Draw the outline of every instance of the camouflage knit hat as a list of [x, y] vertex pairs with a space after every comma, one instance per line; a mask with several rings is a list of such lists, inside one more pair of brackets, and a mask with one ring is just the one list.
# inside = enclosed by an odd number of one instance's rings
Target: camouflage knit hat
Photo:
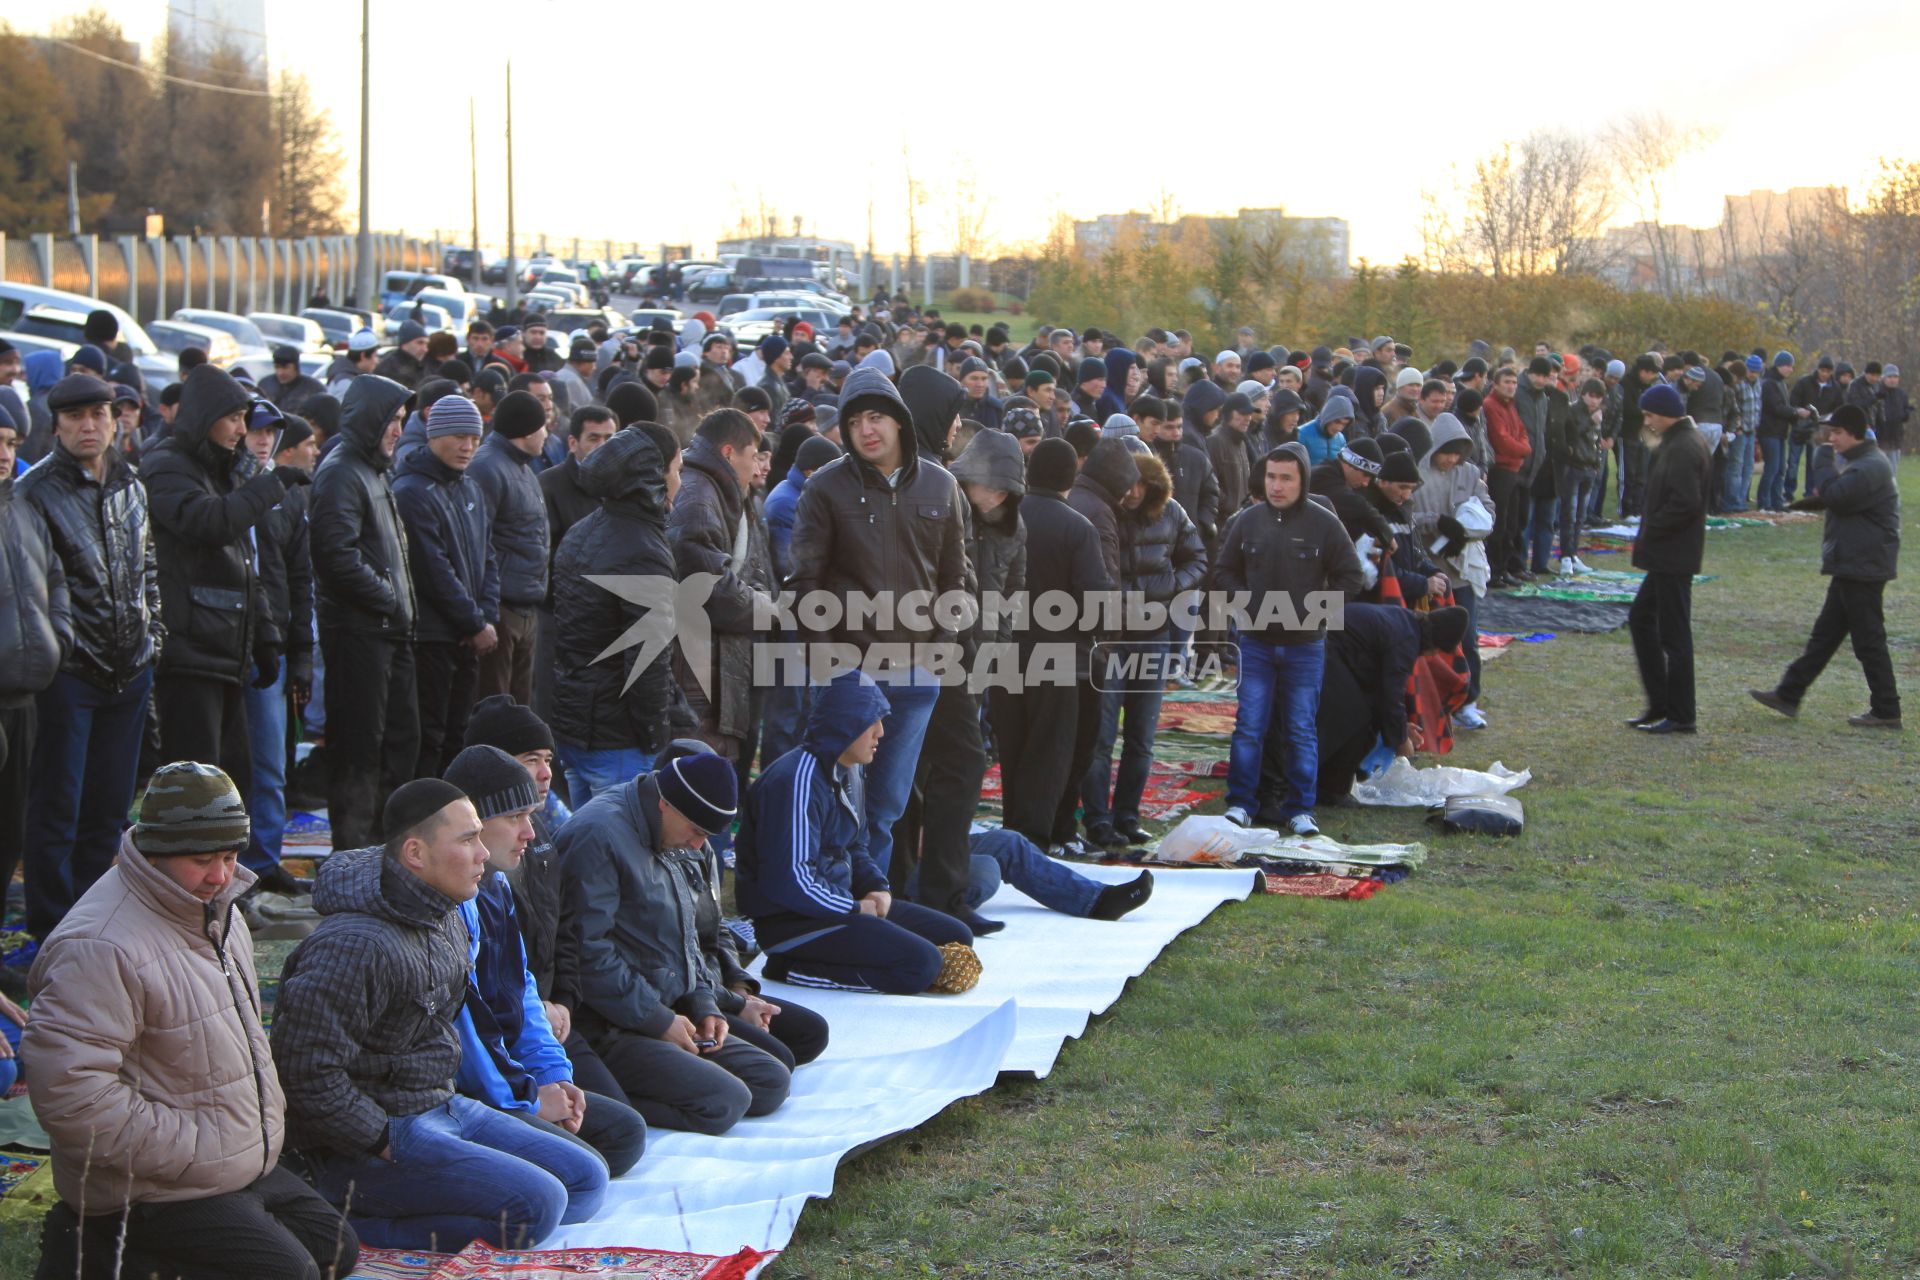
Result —
[[162, 766], [152, 776], [140, 805], [140, 820], [133, 826], [132, 839], [137, 850], [150, 857], [206, 853], [245, 848], [250, 832], [248, 814], [233, 781], [218, 767], [194, 762], [177, 762]]

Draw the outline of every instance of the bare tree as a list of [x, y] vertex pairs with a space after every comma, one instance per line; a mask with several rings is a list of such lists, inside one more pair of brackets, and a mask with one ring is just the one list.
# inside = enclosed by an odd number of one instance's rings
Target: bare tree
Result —
[[1541, 274], [1570, 274], [1592, 269], [1599, 264], [1600, 233], [1614, 212], [1614, 195], [1602, 152], [1584, 139], [1559, 132], [1539, 131], [1476, 161], [1468, 193], [1464, 242], [1470, 256], [1497, 278]]
[[1605, 148], [1626, 198], [1637, 210], [1656, 286], [1669, 294], [1682, 292], [1688, 283], [1685, 239], [1663, 220], [1662, 201], [1665, 176], [1682, 156], [1709, 142], [1713, 133], [1704, 127], [1678, 125], [1660, 113], [1631, 115], [1611, 125], [1603, 134]]
[[925, 185], [914, 178], [909, 150], [904, 140], [901, 150], [905, 180], [906, 214], [908, 246], [907, 268], [910, 274], [917, 266], [919, 255], [919, 211], [926, 198]]
[[992, 247], [987, 228], [992, 207], [991, 197], [980, 191], [977, 177], [971, 164], [963, 166], [956, 180], [951, 210], [952, 222], [952, 249], [957, 254], [966, 255], [976, 261], [984, 261], [991, 253]]
[[342, 231], [345, 194], [340, 177], [347, 168], [330, 112], [315, 106], [306, 76], [283, 69], [276, 79], [272, 111], [278, 147], [278, 162], [273, 203], [273, 224], [276, 236], [332, 235]]

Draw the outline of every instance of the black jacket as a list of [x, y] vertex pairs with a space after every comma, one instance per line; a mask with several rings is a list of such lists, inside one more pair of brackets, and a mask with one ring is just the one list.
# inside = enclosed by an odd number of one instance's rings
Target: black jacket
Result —
[[[1090, 593], [1118, 590], [1120, 580], [1107, 572], [1100, 539], [1093, 525], [1060, 495], [1046, 490], [1031, 490], [1022, 500], [1020, 515], [1027, 534], [1026, 587], [1031, 600], [1050, 592], [1064, 592], [1078, 599]], [[1051, 638], [1049, 633], [1037, 629], [1015, 637], [1027, 644]], [[1092, 641], [1082, 633], [1083, 645]]]
[[[587, 749], [635, 748], [655, 752], [669, 741], [668, 710], [673, 695], [668, 646], [674, 636], [670, 618], [648, 604], [629, 600], [587, 580], [587, 575], [619, 575], [675, 582], [673, 555], [666, 538], [667, 506], [664, 469], [658, 450], [637, 425], [624, 428], [578, 468], [587, 494], [600, 498], [601, 508], [568, 530], [555, 557], [553, 603], [556, 625], [552, 725], [556, 739]], [[635, 625], [650, 616], [668, 624], [663, 633], [600, 658]], [[659, 641], [641, 672], [632, 670], [643, 649]]]
[[[1296, 458], [1301, 474], [1301, 494], [1291, 507], [1277, 508], [1263, 499], [1245, 508], [1221, 532], [1213, 584], [1224, 592], [1249, 592], [1247, 638], [1282, 645], [1310, 643], [1323, 635], [1323, 627], [1290, 629], [1289, 620], [1309, 618], [1307, 594], [1331, 590], [1352, 598], [1365, 586], [1361, 565], [1353, 543], [1330, 510], [1309, 499], [1306, 489], [1308, 458], [1305, 447], [1296, 442], [1280, 446]], [[1260, 617], [1264, 600], [1275, 592], [1290, 598], [1292, 619], [1283, 608], [1263, 626]]]
[[[1220, 509], [1221, 490], [1208, 453], [1208, 438], [1187, 429], [1178, 444], [1158, 440], [1152, 447], [1155, 454], [1165, 466], [1173, 486], [1172, 496], [1198, 528], [1204, 541], [1210, 545], [1216, 536]], [[1216, 427], [1215, 431], [1225, 431], [1225, 427]], [[1243, 436], [1240, 446], [1244, 452]]]
[[375, 376], [384, 377], [411, 389], [417, 388], [426, 375], [423, 361], [415, 358], [400, 348], [396, 347], [379, 360], [371, 372]]
[[[537, 478], [546, 510], [547, 526], [550, 543], [548, 554], [549, 563], [565, 535], [573, 526], [599, 508], [599, 502], [587, 493], [581, 485], [578, 460], [570, 454], [563, 462], [540, 473]], [[549, 595], [552, 581], [549, 577]]]
[[[924, 456], [907, 405], [884, 374], [875, 369], [856, 369], [843, 386], [840, 403], [842, 421], [857, 400], [885, 400], [890, 412], [905, 422], [899, 434], [904, 461], [893, 485], [853, 451], [812, 473], [797, 504], [792, 544], [793, 571], [788, 584], [798, 598], [818, 589], [844, 597], [856, 591], [873, 597], [925, 590], [937, 599], [943, 593], [968, 590], [965, 500], [949, 472]], [[930, 618], [928, 630], [910, 629], [898, 614], [892, 628], [836, 626], [830, 633], [810, 633], [802, 617], [800, 640], [809, 643], [840, 641], [866, 648], [877, 643], [902, 644], [953, 642], [955, 635]]]
[[1084, 461], [1067, 496], [1067, 504], [1092, 524], [1098, 536], [1107, 581], [1116, 588], [1123, 578], [1119, 518], [1123, 500], [1140, 476], [1133, 455], [1120, 440], [1110, 438], [1099, 441]]
[[389, 1142], [389, 1117], [419, 1115], [450, 1097], [461, 1053], [456, 1021], [466, 993], [469, 958], [468, 930], [454, 902], [384, 856], [383, 848], [339, 852], [321, 864], [312, 901], [323, 920], [285, 962], [271, 1034], [273, 1057], [286, 1092], [288, 1144], [297, 1149], [344, 1155], [378, 1154]]
[[1371, 700], [1372, 726], [1390, 747], [1397, 747], [1405, 740], [1408, 714], [1406, 688], [1421, 650], [1421, 615], [1402, 607], [1348, 603], [1342, 628], [1328, 633], [1327, 659], [1341, 662], [1354, 677], [1357, 685]]
[[18, 706], [49, 686], [74, 642], [73, 622], [65, 574], [46, 524], [25, 502], [15, 498], [13, 477], [0, 475], [0, 652], [8, 656], [0, 666], [0, 707]]
[[546, 504], [537, 473], [532, 469], [533, 457], [496, 432], [487, 436], [468, 467], [468, 481], [480, 491], [488, 517], [491, 543], [498, 566], [501, 602], [522, 610], [530, 609], [546, 600], [548, 571], [551, 552]]
[[1793, 426], [1792, 437], [1804, 443], [1811, 440], [1817, 428], [1817, 419], [1826, 418], [1842, 403], [1843, 392], [1836, 378], [1830, 378], [1825, 384], [1818, 382], [1817, 371], [1804, 375], [1795, 381], [1790, 400], [1795, 407], [1805, 407], [1814, 411], [1813, 416], [1805, 419], [1796, 418]]
[[151, 505], [162, 609], [170, 637], [160, 656], [159, 673], [213, 679], [240, 685], [250, 681], [252, 647], [270, 630], [268, 601], [255, 568], [258, 524], [282, 499], [287, 488], [275, 472], [261, 471], [249, 453], [216, 447], [207, 435], [216, 419], [245, 408], [250, 397], [223, 369], [204, 364], [188, 375], [171, 434], [147, 453], [141, 469]]
[[1822, 574], [1871, 581], [1891, 581], [1896, 577], [1900, 535], [1900, 499], [1891, 462], [1874, 441], [1865, 440], [1842, 455], [1847, 464], [1843, 470], [1823, 470], [1820, 464], [1829, 461], [1832, 451], [1823, 447], [1815, 469], [1813, 499], [1794, 505], [1826, 511], [1822, 545]]
[[299, 414], [308, 400], [313, 396], [325, 392], [326, 388], [319, 380], [302, 373], [289, 383], [282, 383], [277, 376], [270, 376], [258, 383], [258, 392], [261, 397], [274, 404], [286, 413]]
[[1786, 440], [1799, 417], [1795, 414], [1791, 390], [1777, 368], [1770, 367], [1763, 377], [1761, 387], [1761, 413], [1758, 432], [1759, 439]]
[[[1019, 513], [1026, 489], [1025, 458], [1016, 439], [1003, 431], [991, 430], [978, 433], [952, 465], [952, 475], [964, 485], [973, 482], [1008, 494], [998, 507], [984, 517], [970, 502], [968, 555], [977, 591], [982, 599], [990, 592], [1009, 599], [1026, 588], [1027, 533]], [[1011, 639], [1011, 613], [990, 619], [983, 613], [967, 637], [971, 650], [983, 642], [1005, 642]], [[985, 628], [989, 620], [995, 624], [990, 635]]]
[[267, 606], [260, 631], [263, 639], [287, 656], [290, 670], [298, 668], [310, 675], [313, 640], [313, 584], [307, 521], [307, 489], [296, 486], [262, 519], [256, 531], [259, 554], [259, 576]]
[[506, 874], [514, 897], [516, 921], [521, 934], [527, 967], [542, 998], [572, 1007], [572, 1001], [556, 994], [556, 951], [561, 895], [559, 866], [547, 810], [543, 805], [530, 814], [534, 835], [518, 867]]
[[1694, 575], [1700, 571], [1703, 559], [1711, 459], [1704, 439], [1690, 418], [1682, 418], [1652, 446], [1646, 472], [1642, 519], [1632, 552], [1632, 566], [1651, 572]]
[[403, 462], [392, 488], [407, 530], [409, 563], [419, 602], [414, 638], [423, 641], [456, 641], [471, 637], [498, 618], [500, 598], [499, 568], [491, 546], [486, 507], [480, 491], [463, 473], [446, 465], [428, 449], [420, 449]]
[[385, 424], [408, 398], [408, 390], [393, 381], [368, 374], [355, 378], [344, 395], [340, 430], [316, 470], [311, 501], [309, 535], [316, 589], [316, 606], [321, 626], [379, 634], [402, 640], [411, 639], [416, 609], [404, 527], [388, 478], [391, 459], [380, 447]]
[[[1208, 571], [1208, 554], [1199, 529], [1175, 499], [1165, 467], [1154, 457], [1135, 455], [1145, 490], [1140, 506], [1121, 515], [1123, 590], [1153, 604], [1169, 605], [1177, 595], [1203, 587]], [[1127, 641], [1140, 641], [1166, 637], [1169, 627], [1153, 633], [1127, 632]]]
[[[710, 441], [696, 436], [683, 455], [682, 483], [667, 518], [667, 537], [674, 556], [674, 576], [682, 582], [701, 574], [714, 579], [704, 607], [712, 630], [713, 647], [708, 689], [717, 727], [727, 737], [745, 737], [750, 730], [756, 604], [773, 586], [769, 547], [761, 557], [754, 556], [759, 514], [744, 497], [730, 465]], [[736, 546], [746, 550], [738, 573], [731, 566]]]
[[44, 520], [67, 582], [73, 622], [73, 642], [60, 666], [63, 671], [111, 693], [122, 690], [154, 662], [165, 637], [155, 555], [149, 522], [148, 495], [142, 482], [116, 450], [109, 448], [106, 478], [100, 482], [56, 441], [48, 455], [17, 481], [17, 500], [24, 501]]

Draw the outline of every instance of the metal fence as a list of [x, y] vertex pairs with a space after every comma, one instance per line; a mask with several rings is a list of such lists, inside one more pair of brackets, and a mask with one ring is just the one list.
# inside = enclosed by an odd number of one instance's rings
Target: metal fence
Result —
[[[4, 281], [59, 289], [116, 304], [141, 321], [163, 319], [184, 306], [239, 312], [265, 311], [297, 313], [317, 292], [342, 303], [353, 290], [357, 264], [356, 239], [350, 235], [294, 239], [182, 235], [158, 237], [35, 234], [23, 237], [0, 236]], [[373, 236], [374, 276], [393, 270], [438, 271], [442, 258], [442, 243], [401, 234]]]

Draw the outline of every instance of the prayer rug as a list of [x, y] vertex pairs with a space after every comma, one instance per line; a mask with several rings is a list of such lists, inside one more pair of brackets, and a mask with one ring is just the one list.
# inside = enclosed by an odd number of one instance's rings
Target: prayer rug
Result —
[[457, 1255], [363, 1248], [351, 1280], [566, 1280], [572, 1277], [607, 1277], [622, 1280], [744, 1280], [774, 1255], [746, 1248], [729, 1257], [621, 1248], [502, 1252], [477, 1241]]
[[1493, 593], [1477, 604], [1480, 624], [1491, 631], [1525, 636], [1542, 632], [1599, 634], [1626, 626], [1629, 599], [1612, 602], [1561, 600]]
[[51, 1158], [44, 1153], [8, 1149], [0, 1151], [0, 1228], [15, 1230], [31, 1229], [37, 1232], [40, 1222], [58, 1198], [53, 1184]]
[[[1141, 815], [1143, 819], [1164, 820], [1180, 816], [1195, 805], [1212, 798], [1213, 791], [1195, 789], [1187, 785], [1188, 780], [1201, 775], [1197, 765], [1186, 769], [1163, 768], [1157, 760], [1151, 770], [1141, 801]], [[1004, 802], [999, 764], [990, 767], [982, 784], [981, 803], [998, 812]]]
[[1383, 885], [1382, 881], [1371, 877], [1357, 878], [1328, 874], [1290, 875], [1263, 873], [1263, 892], [1270, 894], [1353, 900], [1364, 900], [1374, 895]]
[[1159, 725], [1162, 730], [1172, 730], [1190, 733], [1232, 736], [1237, 706], [1237, 700], [1209, 700], [1205, 701], [1162, 702]]

